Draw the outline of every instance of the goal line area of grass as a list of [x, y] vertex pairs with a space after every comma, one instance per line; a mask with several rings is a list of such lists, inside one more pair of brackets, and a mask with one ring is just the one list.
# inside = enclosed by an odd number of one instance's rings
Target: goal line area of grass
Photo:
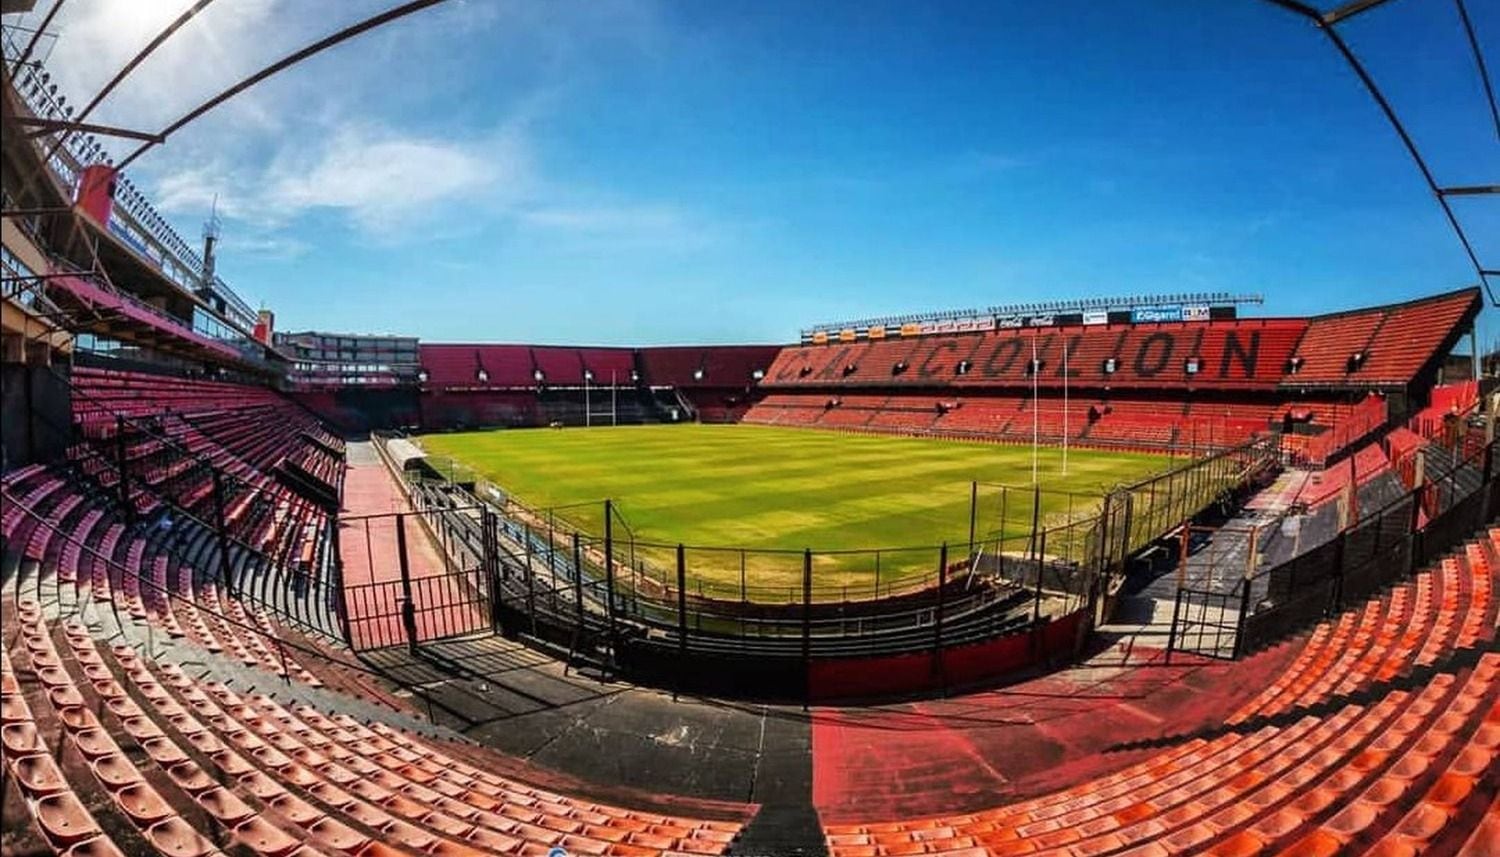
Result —
[[[728, 582], [749, 574], [750, 584], [777, 587], [800, 582], [803, 549], [813, 549], [819, 588], [869, 577], [873, 550], [882, 549], [886, 579], [935, 570], [936, 552], [889, 550], [916, 546], [967, 545], [972, 482], [984, 483], [977, 529], [981, 540], [999, 533], [1003, 513], [1006, 533], [1030, 532], [1031, 502], [999, 504], [997, 485], [1016, 486], [1024, 496], [1032, 482], [1032, 447], [764, 426], [694, 425], [501, 430], [423, 435], [419, 440], [439, 472], [446, 472], [447, 458], [476, 472], [539, 513], [560, 506], [557, 518], [586, 533], [603, 532], [603, 499], [611, 498], [636, 541], [693, 546], [688, 564], [695, 576]], [[1047, 446], [1039, 451], [1038, 480], [1042, 487], [1042, 518], [1085, 512], [1110, 488], [1167, 468], [1174, 462], [1169, 456], [1084, 449], [1069, 449], [1063, 474], [1063, 450]], [[643, 549], [654, 564], [671, 563], [669, 549]]]

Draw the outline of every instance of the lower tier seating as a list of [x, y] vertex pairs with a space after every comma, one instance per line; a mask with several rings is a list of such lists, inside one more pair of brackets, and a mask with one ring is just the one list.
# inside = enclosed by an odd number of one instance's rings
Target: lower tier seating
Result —
[[541, 789], [473, 764], [483, 753], [460, 758], [440, 745], [402, 730], [303, 705], [284, 705], [261, 693], [239, 694], [221, 683], [196, 679], [179, 667], [143, 658], [131, 645], [97, 643], [85, 626], [74, 622], [47, 621], [37, 603], [12, 598], [7, 606], [18, 631], [0, 654], [0, 698], [5, 766], [25, 806], [26, 820], [7, 817], [8, 827], [29, 822], [30, 830], [7, 832], [69, 855], [155, 854], [164, 857], [204, 857], [225, 854], [313, 857], [317, 855], [546, 855], [559, 848], [573, 854], [649, 857], [664, 854], [723, 855], [741, 830], [742, 819], [698, 819], [633, 810]]
[[[935, 391], [930, 394], [869, 395], [828, 390], [816, 392], [773, 392], [748, 409], [743, 420], [748, 423], [1027, 442], [1035, 437], [1046, 443], [1067, 442], [1109, 448], [1192, 449], [1239, 444], [1258, 434], [1286, 430], [1289, 423], [1297, 424], [1297, 433], [1284, 436], [1289, 449], [1316, 447], [1319, 462], [1370, 432], [1368, 413], [1384, 413], [1383, 399], [1355, 407], [1334, 400], [1261, 403], [1122, 398], [1085, 392], [1065, 401], [1055, 390], [1034, 401], [1026, 394], [956, 395], [954, 391]], [[1359, 417], [1361, 428], [1340, 430], [1343, 421]]]
[[1493, 855], [1500, 852], [1500, 776], [1500, 652], [1494, 651], [1497, 621], [1496, 576], [1500, 566], [1500, 528], [1494, 528], [1419, 576], [1314, 630], [1284, 677], [1227, 720], [1223, 728], [1184, 738], [1142, 762], [1060, 792], [962, 815], [825, 826], [825, 840], [832, 857], [882, 857], [915, 854], [979, 855], [1006, 854], [1258, 855], [1425, 854]]

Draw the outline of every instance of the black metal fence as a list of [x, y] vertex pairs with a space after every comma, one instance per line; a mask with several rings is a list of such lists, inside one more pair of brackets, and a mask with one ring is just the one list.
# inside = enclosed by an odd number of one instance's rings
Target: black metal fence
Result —
[[1231, 592], [1179, 589], [1169, 641], [1169, 650], [1221, 655], [1226, 649], [1236, 656], [1262, 649], [1338, 612], [1355, 607], [1386, 587], [1430, 565], [1500, 513], [1500, 480], [1494, 470], [1495, 440], [1483, 443], [1459, 445], [1454, 452], [1431, 446], [1434, 463], [1423, 482], [1375, 512], [1367, 512], [1331, 540], [1285, 562], [1240, 581]]
[[[1239, 486], [1248, 475], [1274, 462], [1274, 450], [1264, 443], [1225, 451], [1093, 499], [973, 484], [967, 537], [947, 544], [860, 550], [765, 550], [681, 545], [641, 537], [625, 512], [611, 502], [544, 510], [530, 509], [472, 473], [432, 465], [403, 472], [409, 510], [340, 521], [338, 564], [347, 583], [342, 612], [350, 645], [356, 649], [419, 644], [453, 635], [485, 632], [518, 635], [565, 651], [570, 660], [672, 681], [720, 673], [740, 687], [787, 686], [787, 676], [808, 675], [814, 660], [928, 653], [1018, 632], [1039, 633], [1053, 621], [1092, 606], [1130, 549], [1161, 535], [1145, 528], [1170, 528]], [[686, 659], [724, 666], [718, 670], [691, 669]], [[394, 466], [377, 435], [377, 450]]]

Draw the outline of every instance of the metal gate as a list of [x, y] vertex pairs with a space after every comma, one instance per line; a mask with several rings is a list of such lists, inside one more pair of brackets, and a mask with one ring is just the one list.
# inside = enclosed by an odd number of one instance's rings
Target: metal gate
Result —
[[1239, 655], [1240, 618], [1245, 606], [1246, 583], [1242, 580], [1231, 591], [1210, 591], [1180, 587], [1175, 599], [1172, 623], [1168, 641], [1168, 660], [1175, 651], [1219, 659], [1234, 659]]
[[493, 512], [477, 506], [470, 508], [431, 509], [343, 519], [339, 522], [339, 560], [343, 568], [342, 623], [349, 648], [359, 651], [419, 643], [494, 630], [494, 584], [495, 552]]

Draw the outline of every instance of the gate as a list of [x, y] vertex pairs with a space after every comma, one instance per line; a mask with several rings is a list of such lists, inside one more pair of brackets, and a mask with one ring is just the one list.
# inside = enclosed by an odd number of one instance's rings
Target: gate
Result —
[[1240, 651], [1240, 618], [1245, 607], [1247, 588], [1242, 580], [1230, 591], [1211, 591], [1187, 588], [1179, 588], [1175, 599], [1172, 623], [1168, 639], [1167, 660], [1176, 651], [1217, 659], [1236, 659]]
[[448, 508], [428, 507], [418, 511], [346, 518], [339, 520], [339, 559], [343, 567], [342, 623], [349, 647], [358, 652], [494, 631], [494, 573], [496, 569], [493, 512], [481, 506]]

